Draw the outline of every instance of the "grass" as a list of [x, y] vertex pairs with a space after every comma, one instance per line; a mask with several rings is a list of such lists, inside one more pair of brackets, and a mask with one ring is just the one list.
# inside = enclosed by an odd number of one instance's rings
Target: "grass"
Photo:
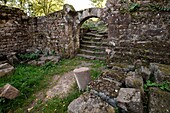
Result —
[[79, 89], [75, 87], [77, 85], [75, 85], [71, 93], [66, 98], [62, 99], [56, 97], [56, 98], [51, 99], [46, 103], [41, 103], [36, 105], [33, 110], [30, 111], [32, 112], [34, 112], [39, 113], [37, 112], [43, 113], [41, 112], [46, 113], [67, 113], [67, 108], [70, 102], [72, 102], [74, 99], [79, 97], [81, 93], [77, 90]]
[[[48, 84], [54, 75], [61, 75], [76, 68], [82, 61], [84, 61], [88, 63], [92, 63], [91, 70], [91, 75], [94, 80], [97, 77], [101, 74], [101, 67], [105, 66], [104, 62], [97, 60], [89, 60], [79, 57], [75, 57], [77, 58], [69, 59], [65, 59], [61, 60], [58, 64], [55, 65], [50, 62], [49, 62], [43, 66], [39, 67], [35, 66], [20, 64], [21, 65], [16, 65], [15, 68], [16, 69], [13, 75], [8, 76], [0, 78], [0, 87], [4, 86], [7, 82], [8, 83], [19, 89], [20, 93], [20, 96], [15, 99], [11, 100], [3, 99], [5, 98], [0, 98], [0, 113], [5, 113], [11, 111], [17, 113], [22, 113], [26, 112], [26, 108], [35, 98], [34, 94], [39, 91], [43, 89], [47, 88]], [[50, 100], [45, 104], [41, 104], [41, 101], [33, 110], [33, 112], [38, 112], [51, 113], [55, 111], [57, 113], [64, 113], [67, 111], [67, 107], [69, 103], [80, 95], [76, 87], [74, 87], [72, 93], [67, 97], [63, 99], [55, 98], [51, 100]]]

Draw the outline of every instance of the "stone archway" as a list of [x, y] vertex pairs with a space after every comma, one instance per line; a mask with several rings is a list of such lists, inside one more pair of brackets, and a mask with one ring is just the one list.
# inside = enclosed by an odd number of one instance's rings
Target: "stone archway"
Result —
[[[107, 41], [108, 35], [104, 36], [104, 38], [100, 37], [101, 39], [100, 41], [93, 41], [99, 37], [95, 37], [100, 35], [96, 35], [98, 34], [97, 31], [98, 33], [97, 29], [96, 32], [97, 34], [92, 34], [94, 35], [89, 37], [93, 37], [95, 38], [91, 38], [87, 43], [90, 45], [87, 47], [82, 47], [83, 45], [84, 44], [79, 42], [85, 42], [87, 40], [82, 40], [80, 41], [80, 30], [83, 23], [87, 20], [94, 17], [99, 19], [100, 21], [104, 21], [101, 23], [105, 24], [103, 16], [104, 16], [104, 9], [100, 8], [89, 8], [91, 9], [87, 9], [80, 11], [78, 11], [75, 19], [74, 28], [75, 31], [73, 32], [74, 44], [74, 48], [76, 53], [84, 51], [81, 49], [89, 48], [86, 52], [90, 52], [90, 54], [87, 54], [89, 53], [83, 55], [84, 57], [84, 55], [92, 57], [90, 56], [94, 57], [92, 58], [91, 59], [95, 58], [93, 59], [100, 59], [99, 56], [101, 56], [102, 53], [104, 58], [105, 57], [106, 59], [105, 54], [106, 56], [105, 52], [105, 48], [107, 47], [103, 47], [103, 41], [104, 41], [103, 39], [106, 39]], [[96, 48], [99, 49], [97, 48], [102, 48], [102, 52], [96, 52], [101, 50], [96, 50]], [[95, 45], [95, 48], [91, 48], [91, 51], [90, 48], [89, 47], [93, 45], [94, 47]], [[81, 39], [85, 39], [86, 38], [82, 38], [81, 36]], [[79, 53], [78, 56], [80, 55]], [[105, 44], [106, 42], [104, 42]], [[104, 59], [103, 57], [102, 59]]]
[[80, 29], [83, 23], [87, 20], [94, 17], [97, 18], [101, 19], [99, 20], [104, 20], [102, 19], [103, 15], [103, 9], [101, 8], [88, 8], [90, 9], [80, 10], [82, 11], [77, 11], [77, 14], [74, 25], [75, 32], [74, 33], [75, 44], [74, 48], [75, 46], [75, 51], [77, 51], [80, 47]]

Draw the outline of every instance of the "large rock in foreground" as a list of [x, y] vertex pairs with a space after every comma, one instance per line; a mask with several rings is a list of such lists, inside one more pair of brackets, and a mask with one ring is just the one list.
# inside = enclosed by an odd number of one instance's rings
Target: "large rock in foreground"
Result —
[[122, 108], [126, 113], [143, 113], [143, 107], [142, 103], [141, 94], [139, 90], [138, 89], [130, 88], [121, 88], [118, 95], [117, 99], [118, 105], [118, 107]]
[[149, 113], [170, 113], [170, 92], [165, 91], [161, 90], [158, 88], [150, 88], [149, 104]]
[[83, 94], [78, 98], [71, 102], [69, 106], [68, 107], [68, 113], [115, 113], [115, 109], [107, 103], [101, 100], [100, 97], [98, 97], [93, 94], [89, 93], [84, 93], [86, 94]]
[[12, 74], [12, 73], [14, 69], [14, 67], [7, 63], [3, 63], [5, 64], [0, 64], [0, 77], [7, 75]]

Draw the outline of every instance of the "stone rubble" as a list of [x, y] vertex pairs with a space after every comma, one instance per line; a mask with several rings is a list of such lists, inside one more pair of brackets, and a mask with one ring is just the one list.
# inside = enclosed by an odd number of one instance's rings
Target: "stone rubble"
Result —
[[[92, 106], [91, 104], [87, 105], [86, 100], [90, 99], [89, 95], [94, 95], [98, 98], [110, 105], [113, 109], [118, 108], [121, 113], [145, 113], [145, 111], [149, 110], [149, 113], [157, 113], [158, 110], [159, 112], [160, 113], [168, 113], [169, 111], [169, 97], [170, 93], [167, 91], [163, 91], [158, 88], [151, 87], [147, 89], [145, 89], [152, 93], [150, 93], [144, 92], [144, 82], [145, 84], [148, 79], [149, 81], [151, 76], [155, 77], [157, 77], [152, 75], [157, 72], [158, 68], [160, 71], [164, 75], [160, 77], [164, 77], [168, 76], [169, 69], [168, 65], [160, 64], [159, 63], [159, 67], [155, 68], [155, 64], [154, 63], [154, 67], [152, 63], [149, 65], [153, 67], [147, 68], [149, 67], [145, 65], [140, 63], [140, 65], [136, 65], [136, 69], [135, 70], [135, 66], [127, 66], [117, 65], [113, 65], [113, 69], [112, 67], [111, 70], [106, 70], [95, 80], [91, 81], [88, 85], [88, 91], [83, 94], [77, 99], [76, 99], [69, 105], [68, 109], [69, 113], [75, 113], [79, 112], [81, 113], [81, 109], [85, 113], [83, 105], [87, 108]], [[101, 113], [107, 112], [107, 110], [102, 110]], [[150, 104], [147, 108], [146, 103]], [[87, 98], [84, 100], [82, 99]], [[92, 113], [94, 112], [89, 112]]]

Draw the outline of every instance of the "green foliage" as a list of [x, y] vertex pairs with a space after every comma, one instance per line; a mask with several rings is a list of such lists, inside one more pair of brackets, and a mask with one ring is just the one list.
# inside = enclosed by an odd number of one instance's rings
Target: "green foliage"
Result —
[[137, 11], [138, 8], [139, 10], [140, 6], [138, 3], [132, 3], [131, 5], [130, 3], [129, 10], [131, 12]]
[[91, 4], [97, 7], [101, 8], [105, 6], [106, 0], [89, 0], [93, 3]]
[[148, 88], [151, 87], [157, 87], [163, 90], [170, 91], [170, 82], [165, 81], [165, 82], [159, 84], [157, 83], [151, 82], [149, 79], [144, 86], [144, 89], [147, 91]]
[[170, 11], [170, 8], [161, 6], [160, 4], [149, 4], [148, 6], [150, 10], [155, 11]]
[[39, 16], [46, 15], [50, 13], [61, 9], [64, 4], [64, 0], [56, 0], [58, 1], [54, 0], [34, 0], [29, 2], [30, 6], [29, 4], [31, 10], [32, 10], [31, 14], [34, 16]]
[[104, 31], [108, 28], [107, 27], [106, 25], [102, 23], [103, 24], [98, 24], [98, 22], [101, 22], [99, 20], [95, 21], [92, 20], [94, 19], [90, 19], [86, 21], [82, 24], [82, 28], [93, 30], [96, 30], [100, 32], [100, 31]]
[[[85, 62], [90, 63], [92, 64], [91, 69], [96, 72], [92, 73], [92, 77], [95, 78], [100, 75], [102, 67], [106, 64], [105, 63], [101, 61], [97, 60], [89, 60], [79, 57], [76, 58], [70, 59], [62, 59], [59, 63], [54, 65], [50, 62], [41, 67], [40, 67], [28, 65], [21, 64], [23, 65], [18, 65], [14, 68], [16, 69], [13, 75], [0, 78], [0, 87], [1, 87], [8, 83], [19, 89], [20, 93], [20, 96], [15, 99], [11, 100], [0, 98], [0, 113], [5, 113], [10, 111], [11, 109], [12, 113], [14, 111], [20, 113], [25, 112], [25, 107], [27, 107], [34, 99], [35, 101], [35, 93], [45, 88], [47, 88], [48, 85], [50, 80], [52, 79], [53, 75], [61, 75], [66, 72], [70, 71], [76, 68], [82, 61]], [[49, 113], [52, 112], [62, 113], [66, 112], [68, 104], [80, 95], [77, 88], [74, 87], [72, 93], [67, 97], [63, 99], [55, 98], [50, 100], [45, 104], [41, 104], [41, 102], [32, 110], [39, 113], [41, 111]]]
[[56, 0], [58, 1], [54, 0], [2, 0], [2, 4], [5, 5], [19, 8], [25, 11], [28, 15], [33, 16], [42, 16], [46, 15], [50, 13], [61, 9], [64, 3], [64, 0]]
[[28, 53], [24, 54], [19, 54], [18, 57], [23, 60], [34, 60], [38, 59], [39, 55], [38, 53]]

